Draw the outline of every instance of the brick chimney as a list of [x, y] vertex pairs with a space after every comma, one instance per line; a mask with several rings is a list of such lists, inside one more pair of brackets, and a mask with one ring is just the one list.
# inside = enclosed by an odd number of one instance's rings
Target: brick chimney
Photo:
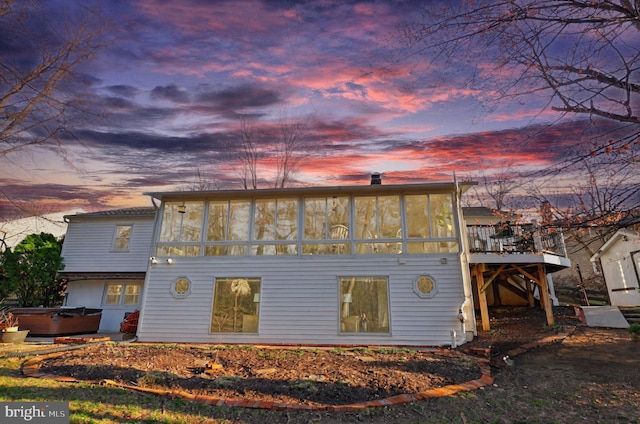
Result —
[[371, 185], [379, 185], [382, 183], [381, 180], [381, 174], [379, 173], [372, 173], [371, 176]]

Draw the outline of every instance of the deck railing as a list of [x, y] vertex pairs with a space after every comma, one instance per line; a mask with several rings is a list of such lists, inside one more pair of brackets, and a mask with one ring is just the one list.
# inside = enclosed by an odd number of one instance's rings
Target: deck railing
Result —
[[559, 228], [551, 227], [544, 227], [533, 224], [521, 224], [500, 223], [493, 225], [467, 225], [467, 232], [471, 253], [528, 254], [552, 254], [558, 256], [567, 257], [566, 249], [562, 232]]

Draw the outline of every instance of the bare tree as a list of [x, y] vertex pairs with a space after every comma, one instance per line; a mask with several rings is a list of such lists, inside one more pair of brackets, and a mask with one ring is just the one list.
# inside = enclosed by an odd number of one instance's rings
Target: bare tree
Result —
[[275, 125], [260, 123], [254, 115], [242, 114], [240, 118], [238, 139], [240, 143], [229, 146], [234, 153], [235, 158], [240, 165], [236, 172], [238, 178], [244, 189], [257, 189], [260, 181], [265, 181], [271, 178], [259, 178], [259, 168], [266, 167], [268, 163], [275, 164], [275, 173], [273, 177], [273, 186], [277, 188], [283, 188], [291, 184], [292, 177], [299, 168], [302, 160], [308, 155], [303, 149], [307, 129], [305, 122], [300, 119], [281, 118]]
[[239, 145], [231, 147], [235, 157], [240, 163], [240, 167], [237, 169], [236, 174], [244, 189], [256, 189], [258, 185], [258, 177], [257, 173], [258, 161], [261, 155], [258, 149], [260, 136], [256, 122], [256, 118], [248, 114], [241, 114], [239, 126]]
[[186, 184], [186, 190], [191, 191], [207, 191], [221, 188], [220, 187], [217, 181], [209, 181], [203, 173], [203, 171], [199, 168], [197, 168], [195, 177], [194, 181]]
[[558, 168], [555, 173], [548, 178], [554, 181], [557, 192], [552, 194], [544, 194], [539, 190], [535, 190], [533, 195], [545, 208], [544, 215], [552, 225], [562, 225], [568, 232], [579, 250], [585, 249], [591, 256], [618, 228], [637, 226], [640, 222], [640, 216], [636, 214], [640, 200], [640, 188], [637, 184], [637, 169], [626, 150], [610, 151], [604, 155], [589, 155], [588, 146], [575, 152], [575, 157], [567, 161], [566, 166]]
[[[45, 6], [51, 6], [34, 0], [0, 0], [0, 30], [4, 52], [0, 56], [0, 158], [15, 152], [39, 145], [61, 146], [61, 133], [68, 129], [73, 114], [78, 111], [79, 103], [69, 83], [75, 78], [74, 69], [91, 58], [105, 45], [102, 30], [101, 16], [98, 10], [89, 8], [81, 4], [62, 21], [51, 17]], [[55, 11], [62, 14], [62, 7]]]
[[[446, 59], [467, 65], [476, 72], [472, 83], [484, 95], [495, 95], [494, 99], [524, 96], [539, 96], [546, 98], [551, 109], [563, 114], [584, 115], [612, 120], [626, 125], [631, 138], [622, 137], [615, 141], [614, 149], [626, 145], [640, 134], [640, 87], [638, 83], [640, 66], [640, 7], [637, 1], [625, 0], [481, 0], [475, 1], [448, 2], [438, 7], [428, 4], [422, 22], [404, 27], [404, 39], [409, 41], [410, 55], [435, 50], [439, 53], [438, 60]], [[480, 65], [492, 64], [496, 67], [487, 73]]]
[[[479, 185], [471, 187], [470, 191], [475, 199], [475, 203], [484, 206], [491, 207], [497, 211], [507, 211], [507, 209], [513, 210], [517, 205], [513, 203], [517, 190], [524, 185], [524, 181], [516, 170], [512, 164], [507, 164], [504, 168], [496, 170], [493, 172], [481, 172], [476, 176], [471, 179], [479, 181]], [[493, 205], [485, 204], [489, 202]]]
[[289, 185], [291, 177], [298, 171], [302, 161], [307, 155], [303, 150], [303, 144], [307, 129], [304, 121], [282, 117], [280, 121], [277, 130], [278, 137], [276, 141], [277, 145], [276, 156], [276, 174], [275, 187], [283, 188]]
[[[522, 98], [541, 100], [561, 118], [566, 116], [587, 117], [588, 125], [601, 133], [610, 132], [587, 150], [584, 139], [577, 138], [575, 144], [580, 154], [560, 169], [547, 169], [547, 192], [555, 187], [563, 174], [570, 173], [574, 176], [573, 186], [560, 194], [561, 203], [550, 201], [556, 206], [557, 217], [576, 225], [603, 225], [608, 233], [624, 224], [628, 211], [639, 207], [638, 195], [640, 116], [640, 3], [629, 0], [481, 0], [453, 2], [438, 8], [429, 3], [420, 22], [404, 27], [404, 39], [409, 41], [409, 55], [437, 52], [437, 60], [447, 62], [448, 66], [460, 65], [471, 71], [469, 82], [487, 102], [497, 102]], [[540, 200], [554, 200], [541, 195], [542, 189], [537, 194]], [[601, 125], [603, 120], [612, 125]]]

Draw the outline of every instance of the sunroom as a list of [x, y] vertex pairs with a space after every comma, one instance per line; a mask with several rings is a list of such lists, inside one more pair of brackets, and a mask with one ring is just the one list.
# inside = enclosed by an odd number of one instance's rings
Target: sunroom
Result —
[[464, 230], [459, 209], [459, 197], [464, 187], [453, 182], [413, 185], [375, 185], [197, 192], [147, 193], [160, 203], [138, 331], [139, 340], [326, 345], [347, 344], [437, 345], [464, 342], [474, 331], [468, 268], [463, 253]]

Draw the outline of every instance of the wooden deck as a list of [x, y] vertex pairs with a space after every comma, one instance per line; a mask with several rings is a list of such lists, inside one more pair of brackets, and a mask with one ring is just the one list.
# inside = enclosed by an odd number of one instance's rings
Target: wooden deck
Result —
[[[469, 261], [470, 271], [476, 304], [480, 310], [482, 327], [484, 331], [490, 330], [489, 303], [501, 305], [501, 293], [505, 293], [522, 303], [534, 308], [537, 302], [545, 312], [548, 325], [554, 325], [553, 308], [547, 274], [572, 266], [567, 256], [562, 233], [559, 229], [530, 225], [514, 225], [506, 224], [468, 226], [467, 230], [470, 249]], [[538, 293], [538, 299], [534, 296]]]

